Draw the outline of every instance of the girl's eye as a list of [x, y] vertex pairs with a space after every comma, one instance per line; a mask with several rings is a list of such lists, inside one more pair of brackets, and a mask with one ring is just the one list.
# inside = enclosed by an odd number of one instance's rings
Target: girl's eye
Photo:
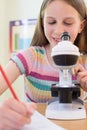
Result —
[[55, 21], [51, 21], [53, 22], [48, 22], [48, 24], [55, 24], [57, 22]]
[[68, 25], [72, 25], [72, 23], [66, 22], [63, 23], [68, 26]]

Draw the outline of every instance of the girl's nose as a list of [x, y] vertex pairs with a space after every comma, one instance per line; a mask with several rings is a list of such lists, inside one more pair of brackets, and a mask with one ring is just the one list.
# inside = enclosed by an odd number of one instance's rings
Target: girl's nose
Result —
[[66, 31], [62, 24], [57, 24], [55, 28], [55, 34], [60, 37], [61, 37], [62, 33]]

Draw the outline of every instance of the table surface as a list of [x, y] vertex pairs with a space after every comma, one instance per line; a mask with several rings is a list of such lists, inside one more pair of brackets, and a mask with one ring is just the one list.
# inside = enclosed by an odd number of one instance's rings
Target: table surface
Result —
[[[74, 120], [66, 120], [68, 121], [64, 120], [58, 120], [48, 119], [50, 120], [56, 124], [68, 130], [87, 130], [87, 117], [86, 119]], [[37, 111], [44, 115], [45, 115], [45, 110], [47, 105], [43, 103], [38, 103], [37, 106]], [[87, 107], [85, 107], [86, 109], [87, 111]], [[86, 106], [87, 106], [87, 105], [86, 104]]]

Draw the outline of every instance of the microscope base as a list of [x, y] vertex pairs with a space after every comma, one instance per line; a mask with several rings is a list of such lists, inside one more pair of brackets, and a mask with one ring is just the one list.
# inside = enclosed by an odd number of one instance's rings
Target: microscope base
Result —
[[47, 118], [54, 119], [67, 120], [71, 120], [82, 119], [86, 118], [86, 111], [83, 104], [80, 102], [79, 103], [77, 99], [76, 101], [74, 101], [71, 103], [60, 103], [57, 101], [52, 102], [49, 104], [48, 105], [46, 109], [46, 114], [45, 114]]

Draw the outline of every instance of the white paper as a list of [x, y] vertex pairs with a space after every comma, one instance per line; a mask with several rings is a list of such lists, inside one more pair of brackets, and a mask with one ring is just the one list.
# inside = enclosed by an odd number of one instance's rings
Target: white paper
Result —
[[29, 125], [25, 125], [22, 129], [23, 130], [66, 130], [60, 126], [59, 126], [55, 124], [49, 120], [47, 118], [36, 111], [32, 117], [32, 120], [30, 124]]

